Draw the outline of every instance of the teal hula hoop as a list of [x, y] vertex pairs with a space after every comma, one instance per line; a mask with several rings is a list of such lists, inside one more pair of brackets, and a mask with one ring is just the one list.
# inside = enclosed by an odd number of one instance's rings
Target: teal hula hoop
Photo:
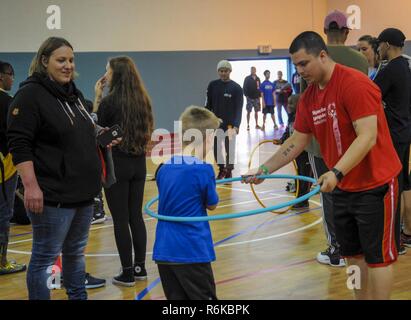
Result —
[[[201, 216], [191, 217], [173, 216], [159, 215], [153, 212], [150, 208], [159, 198], [159, 195], [152, 199], [145, 205], [144, 210], [146, 214], [154, 218], [161, 220], [175, 222], [185, 222], [208, 221], [230, 219], [237, 218], [259, 214], [280, 209], [281, 208], [291, 206], [306, 200], [320, 192], [320, 185], [316, 185], [314, 189], [308, 193], [296, 199], [269, 207], [246, 211], [236, 213], [222, 214], [211, 216]], [[315, 184], [316, 180], [310, 177], [294, 175], [277, 174], [279, 175], [261, 175], [256, 177], [266, 179], [296, 179], [309, 182]], [[223, 179], [215, 181], [218, 184], [232, 182], [241, 181], [243, 177], [234, 177], [236, 178]]]

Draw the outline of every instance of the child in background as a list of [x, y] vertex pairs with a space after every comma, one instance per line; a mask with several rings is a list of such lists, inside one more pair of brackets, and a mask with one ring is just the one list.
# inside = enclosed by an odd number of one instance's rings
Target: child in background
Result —
[[[180, 118], [182, 125], [182, 135], [194, 136], [190, 133], [201, 133], [202, 139], [198, 139], [200, 135], [194, 135], [197, 139], [192, 142], [183, 141], [183, 154], [174, 156], [159, 169], [156, 177], [159, 193], [159, 206], [158, 213], [162, 215], [186, 217], [207, 216], [207, 209], [214, 210], [219, 200], [217, 192], [214, 171], [212, 165], [203, 161], [213, 145], [215, 129], [219, 128], [221, 120], [206, 108], [191, 106], [184, 111]], [[172, 222], [159, 220], [157, 225], [156, 236], [153, 252], [153, 260], [157, 263], [162, 284], [166, 298], [170, 300], [216, 300], [216, 288], [211, 263], [215, 259], [215, 255], [210, 227], [208, 221], [200, 222]], [[184, 154], [184, 150], [188, 150], [188, 144], [196, 150], [195, 156]]]
[[269, 69], [264, 71], [265, 80], [262, 84], [261, 82], [260, 88], [259, 88], [263, 95], [263, 100], [262, 98], [263, 106], [263, 123], [262, 130], [265, 130], [265, 123], [267, 114], [271, 114], [271, 116], [274, 126], [274, 130], [278, 129], [274, 115], [274, 96], [275, 88], [272, 82], [269, 81], [270, 77], [270, 73]]

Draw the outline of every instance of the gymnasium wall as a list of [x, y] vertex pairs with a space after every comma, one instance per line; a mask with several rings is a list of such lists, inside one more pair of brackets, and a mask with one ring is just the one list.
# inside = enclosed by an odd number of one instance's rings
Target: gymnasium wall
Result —
[[[153, 102], [156, 128], [164, 128], [173, 132], [173, 122], [187, 106], [193, 104], [202, 106], [205, 102], [206, 89], [209, 81], [217, 78], [216, 66], [218, 61], [225, 58], [239, 58], [258, 57], [256, 50], [244, 50], [230, 51], [196, 51], [162, 52], [121, 52], [131, 57], [135, 61], [148, 90]], [[86, 97], [92, 100], [94, 99], [94, 85], [97, 79], [104, 74], [108, 58], [119, 55], [119, 52], [81, 52], [75, 54], [76, 69], [79, 74], [76, 84]], [[8, 61], [14, 66], [16, 74], [12, 94], [18, 89], [18, 84], [26, 78], [29, 66], [34, 53], [0, 53], [0, 60]], [[288, 57], [288, 50], [276, 50], [269, 56], [276, 57]]]
[[396, 27], [403, 31], [407, 38], [407, 39], [411, 39], [411, 25], [410, 21], [411, 5], [411, 1], [407, 0], [393, 0], [389, 1], [383, 0], [328, 0], [328, 5], [327, 12], [336, 9], [344, 11], [351, 5], [355, 5], [359, 7], [361, 11], [361, 29], [354, 29], [350, 32], [347, 44], [354, 45], [356, 44], [358, 38], [365, 34], [369, 34], [377, 37], [383, 29], [390, 27]]
[[[209, 81], [217, 78], [216, 65], [219, 60], [229, 58], [259, 58], [256, 47], [261, 44], [270, 44], [273, 48], [272, 57], [288, 57], [287, 49], [294, 36], [305, 30], [314, 30], [322, 34], [323, 20], [328, 11], [335, 8], [345, 10], [351, 2], [343, 0], [257, 0], [253, 1], [237, 0], [98, 0], [1, 0], [0, 27], [3, 31], [0, 43], [0, 59], [11, 62], [17, 72], [13, 93], [17, 90], [19, 83], [25, 79], [30, 61], [42, 41], [49, 36], [64, 36], [73, 44], [76, 54], [76, 69], [80, 75], [76, 82], [87, 98], [94, 99], [94, 83], [104, 72], [108, 58], [122, 54], [130, 55], [137, 64], [153, 102], [157, 128], [173, 129], [173, 122], [188, 104], [204, 105], [205, 91]], [[362, 30], [353, 30], [351, 43], [355, 44], [359, 34], [368, 33], [376, 34], [387, 25], [401, 24], [406, 33], [406, 12], [410, 12], [411, 2], [396, 0], [397, 4], [386, 8], [381, 0], [355, 0], [361, 9]], [[61, 11], [61, 30], [48, 30], [47, 23], [53, 14], [45, 12], [49, 5], [58, 5]]]
[[[0, 52], [33, 52], [46, 37], [53, 35], [67, 37], [78, 51], [103, 51], [181, 51], [204, 50], [239, 50], [256, 48], [260, 44], [271, 44], [273, 48], [286, 48], [295, 35], [302, 30], [311, 29], [321, 31], [321, 23], [327, 8], [327, 0], [294, 0], [290, 1], [272, 0], [141, 0], [1, 0], [0, 21], [0, 30], [12, 31], [6, 41], [0, 41]], [[49, 30], [48, 21], [56, 16], [52, 6], [47, 14], [47, 9], [52, 5], [58, 6], [60, 13], [61, 29]], [[57, 23], [51, 23], [53, 28]]]
[[[303, 30], [312, 29], [320, 31], [323, 17], [326, 11], [327, 0], [295, 0], [291, 1], [273, 0], [259, 0], [251, 1], [239, 0], [98, 0], [1, 0], [0, 21], [0, 30], [8, 30], [0, 44], [0, 58], [13, 64], [16, 70], [16, 77], [13, 93], [17, 90], [19, 84], [27, 75], [27, 70], [34, 53], [44, 39], [50, 36], [66, 37], [75, 48], [76, 68], [80, 75], [76, 82], [78, 86], [90, 100], [94, 97], [94, 82], [103, 74], [108, 58], [121, 54], [131, 55], [137, 65], [153, 101], [156, 123], [156, 127], [172, 130], [174, 121], [186, 106], [193, 104], [203, 105], [205, 101], [205, 93], [208, 82], [217, 78], [216, 63], [223, 58], [258, 57], [257, 45], [271, 45], [274, 50], [270, 56], [288, 56], [287, 49], [294, 36]], [[60, 8], [61, 29], [49, 30], [49, 24], [56, 26], [55, 11], [46, 12], [49, 5], [56, 5]]]

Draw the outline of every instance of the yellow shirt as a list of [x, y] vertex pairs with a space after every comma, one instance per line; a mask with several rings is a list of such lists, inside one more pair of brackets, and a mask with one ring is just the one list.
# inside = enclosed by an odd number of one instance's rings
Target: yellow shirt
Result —
[[[5, 172], [5, 181], [6, 181], [12, 177], [15, 173], [16, 172], [16, 168], [13, 163], [12, 160], [12, 156], [10, 152], [5, 158], [4, 158], [2, 154], [0, 152], [1, 158], [2, 162], [3, 161]], [[2, 180], [1, 176], [0, 175], [0, 184]]]
[[[12, 177], [15, 174], [16, 170], [16, 169], [12, 161], [12, 156], [10, 152], [5, 158], [4, 158], [3, 154], [0, 151], [0, 159], [3, 163], [5, 171], [4, 176], [5, 174], [5, 181], [6, 181]], [[0, 172], [0, 184], [2, 181], [2, 177]], [[0, 88], [0, 90], [7, 93], [4, 89]]]

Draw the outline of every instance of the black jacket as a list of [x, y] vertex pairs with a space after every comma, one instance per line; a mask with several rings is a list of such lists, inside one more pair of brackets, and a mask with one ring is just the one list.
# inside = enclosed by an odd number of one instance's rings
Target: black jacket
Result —
[[80, 91], [71, 83], [64, 87], [59, 85], [55, 82], [38, 74], [34, 74], [21, 84], [9, 108], [7, 137], [10, 151], [13, 157], [13, 161], [16, 165], [26, 161], [33, 161], [36, 177], [43, 194], [45, 203], [59, 203], [63, 206], [72, 207], [91, 201], [101, 191], [101, 164], [97, 151], [94, 124], [83, 109], [84, 99]]
[[5, 157], [7, 153], [8, 155], [7, 139], [6, 135], [7, 125], [7, 116], [9, 105], [12, 99], [11, 95], [10, 97], [5, 91], [0, 90], [0, 151]]
[[259, 90], [261, 82], [258, 76], [255, 80], [252, 76], [253, 75], [250, 75], [246, 77], [244, 81], [243, 86], [244, 95], [249, 98], [254, 99], [260, 98], [261, 94], [260, 90]]
[[391, 135], [394, 144], [401, 143], [410, 143], [411, 139], [411, 115], [410, 111], [411, 103], [411, 74], [408, 60], [401, 56], [392, 60], [379, 72], [374, 80], [381, 90], [385, 109], [384, 109]]
[[243, 102], [243, 92], [241, 87], [235, 82], [231, 80], [226, 83], [219, 79], [210, 82], [207, 89], [207, 95], [206, 108], [213, 112], [216, 116], [222, 120], [221, 128], [225, 130], [230, 125], [239, 128], [241, 123]]

